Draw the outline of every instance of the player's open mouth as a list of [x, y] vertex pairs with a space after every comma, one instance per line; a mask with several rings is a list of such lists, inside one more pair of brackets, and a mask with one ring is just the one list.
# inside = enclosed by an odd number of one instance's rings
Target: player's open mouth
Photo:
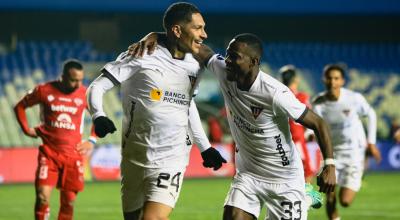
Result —
[[199, 45], [199, 46], [204, 42], [201, 40], [195, 40], [195, 42], [194, 40], [195, 44]]

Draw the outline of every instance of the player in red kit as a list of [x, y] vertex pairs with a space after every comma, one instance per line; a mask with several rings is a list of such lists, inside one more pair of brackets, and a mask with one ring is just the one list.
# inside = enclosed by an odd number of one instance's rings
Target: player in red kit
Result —
[[[290, 128], [291, 133], [293, 141], [297, 147], [300, 153], [304, 169], [304, 174], [306, 183], [310, 183], [315, 173], [315, 169], [312, 168], [312, 166], [309, 152], [308, 151], [305, 138], [305, 134], [306, 128], [292, 120], [289, 120]], [[278, 71], [281, 75], [283, 84], [285, 84], [294, 94], [299, 101], [304, 104], [308, 107], [311, 108], [309, 101], [309, 97], [306, 93], [298, 91], [299, 79], [296, 75], [296, 68], [292, 65], [285, 65]]]
[[[58, 216], [59, 220], [73, 219], [73, 204], [76, 198], [78, 192], [83, 190], [84, 185], [83, 170], [83, 159], [82, 155], [85, 154], [93, 148], [96, 138], [93, 131], [91, 137], [86, 141], [82, 141], [84, 111], [87, 106], [85, 94], [87, 89], [82, 85], [84, 74], [82, 65], [77, 60], [69, 60], [64, 63], [62, 75], [59, 80], [51, 81], [37, 86], [27, 94], [18, 102], [14, 108], [17, 119], [24, 133], [28, 136], [35, 138], [40, 137], [43, 143], [39, 146], [38, 163], [35, 179], [36, 198], [35, 205], [35, 220], [49, 219], [49, 203], [51, 192], [55, 186], [60, 190], [60, 208]], [[33, 128], [29, 127], [26, 116], [25, 109], [35, 105], [40, 104], [40, 110], [41, 124]]]

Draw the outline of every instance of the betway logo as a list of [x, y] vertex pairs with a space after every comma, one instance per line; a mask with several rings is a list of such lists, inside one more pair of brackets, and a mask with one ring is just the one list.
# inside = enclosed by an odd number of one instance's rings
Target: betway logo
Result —
[[57, 112], [67, 112], [73, 114], [75, 114], [76, 113], [78, 109], [75, 107], [71, 107], [63, 105], [53, 105], [52, 103], [51, 108], [51, 110]]

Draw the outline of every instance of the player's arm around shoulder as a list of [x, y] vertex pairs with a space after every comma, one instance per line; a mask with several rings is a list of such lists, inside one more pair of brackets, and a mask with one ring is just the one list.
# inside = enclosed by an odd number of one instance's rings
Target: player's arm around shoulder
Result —
[[194, 54], [195, 59], [203, 66], [207, 67], [208, 62], [215, 53], [210, 47], [202, 43], [198, 54]]
[[[138, 42], [131, 44], [128, 48], [128, 54], [134, 57], [143, 57], [145, 53], [146, 49], [147, 50], [147, 54], [150, 55], [154, 52], [158, 43], [166, 34], [165, 32], [150, 32]], [[202, 43], [198, 54], [193, 54], [194, 58], [203, 66], [207, 66], [207, 64], [209, 60], [215, 53], [210, 47]]]
[[311, 110], [307, 108], [305, 114], [296, 121], [306, 127], [313, 130], [317, 138], [322, 153], [324, 157], [325, 162], [324, 167], [320, 175], [317, 180], [317, 183], [320, 187], [320, 191], [326, 193], [333, 192], [335, 186], [336, 180], [335, 168], [334, 164], [333, 153], [333, 148], [331, 144], [331, 140], [330, 138], [328, 126], [325, 121]]

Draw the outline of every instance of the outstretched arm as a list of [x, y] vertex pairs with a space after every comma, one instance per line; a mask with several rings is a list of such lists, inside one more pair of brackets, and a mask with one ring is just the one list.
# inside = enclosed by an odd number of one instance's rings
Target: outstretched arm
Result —
[[306, 109], [305, 114], [295, 121], [314, 131], [314, 133], [317, 138], [325, 162], [323, 170], [318, 178], [318, 184], [320, 187], [320, 191], [326, 193], [333, 192], [336, 183], [335, 168], [333, 156], [333, 149], [331, 144], [331, 140], [329, 134], [329, 130], [327, 125], [324, 120], [312, 111], [313, 110]]
[[101, 138], [105, 136], [109, 133], [113, 133], [116, 129], [112, 121], [106, 117], [106, 115], [103, 109], [103, 97], [104, 93], [114, 87], [113, 82], [104, 75], [101, 75], [91, 83], [87, 91], [88, 108], [93, 120], [95, 132], [96, 135]]
[[226, 163], [226, 161], [215, 148], [212, 147], [207, 137], [201, 124], [200, 117], [195, 103], [192, 99], [189, 109], [189, 128], [193, 135], [194, 141], [196, 145], [200, 151], [203, 159], [203, 166], [217, 170], [221, 167], [223, 163]]

